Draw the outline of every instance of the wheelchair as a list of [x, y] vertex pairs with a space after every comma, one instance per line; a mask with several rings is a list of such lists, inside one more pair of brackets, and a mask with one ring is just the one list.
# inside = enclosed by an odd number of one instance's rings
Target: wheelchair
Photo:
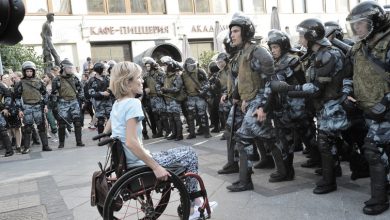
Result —
[[[165, 167], [171, 175], [166, 182], [157, 180], [152, 170], [146, 166], [142, 166], [127, 168], [125, 156], [121, 141], [116, 138], [109, 138], [110, 134], [103, 133], [93, 137], [93, 140], [99, 140], [107, 136], [108, 138], [98, 143], [99, 146], [108, 145], [106, 160], [104, 168], [100, 162], [98, 163], [100, 168], [104, 184], [107, 189], [102, 191], [108, 191], [104, 199], [96, 199], [96, 194], [101, 194], [98, 189], [94, 192], [95, 178], [92, 184], [91, 206], [96, 206], [100, 214], [105, 220], [122, 219], [141, 219], [145, 220], [164, 219], [177, 219], [188, 220], [190, 215], [191, 200], [201, 196], [204, 201], [203, 205], [198, 208], [200, 215], [199, 219], [203, 219], [210, 218], [211, 212], [206, 190], [203, 181], [199, 175], [191, 172], [186, 172], [185, 168], [179, 165], [170, 167]], [[200, 190], [192, 193], [188, 192], [186, 186], [186, 179], [193, 178], [197, 180]]]

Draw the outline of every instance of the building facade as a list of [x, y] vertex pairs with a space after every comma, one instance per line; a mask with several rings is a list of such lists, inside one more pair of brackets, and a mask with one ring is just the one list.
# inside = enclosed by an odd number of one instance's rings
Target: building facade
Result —
[[[48, 12], [55, 12], [55, 19], [52, 24], [53, 36], [53, 42], [61, 59], [68, 58], [81, 67], [87, 57], [91, 57], [93, 61], [106, 60], [122, 61], [127, 60], [138, 62], [142, 56], [153, 56], [170, 55], [180, 61], [184, 58], [183, 53], [183, 42], [184, 34], [188, 39], [190, 49], [189, 54], [197, 58], [204, 51], [209, 51], [214, 49], [213, 40], [216, 21], [220, 23], [219, 30], [227, 29], [233, 14], [240, 11], [252, 18], [256, 26], [256, 36], [266, 36], [271, 26], [271, 13], [273, 7], [277, 7], [281, 30], [289, 27], [292, 38], [296, 38], [295, 28], [298, 23], [304, 19], [312, 17], [317, 17], [324, 21], [334, 20], [339, 22], [346, 30], [345, 19], [348, 13], [361, 0], [25, 0], [26, 16], [19, 28], [24, 38], [22, 44], [33, 46], [38, 54], [42, 53], [40, 32]], [[383, 4], [389, 4], [390, 0], [378, 0]]]

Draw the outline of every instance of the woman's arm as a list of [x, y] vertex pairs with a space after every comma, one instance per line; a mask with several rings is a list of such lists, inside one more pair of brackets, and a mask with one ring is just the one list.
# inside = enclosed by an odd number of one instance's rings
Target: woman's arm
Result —
[[105, 125], [103, 133], [107, 133], [105, 134], [111, 133], [111, 120], [109, 119], [106, 123], [106, 125]]
[[138, 123], [135, 118], [132, 118], [127, 121], [126, 128], [126, 145], [136, 157], [143, 161], [146, 165], [152, 169], [157, 178], [158, 179], [166, 181], [169, 175], [170, 176], [169, 172], [155, 161], [145, 150], [141, 145], [138, 138], [137, 131], [137, 123]]

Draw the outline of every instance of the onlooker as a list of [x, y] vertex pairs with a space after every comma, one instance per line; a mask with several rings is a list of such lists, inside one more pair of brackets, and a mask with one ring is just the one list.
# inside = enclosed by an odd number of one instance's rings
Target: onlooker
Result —
[[88, 73], [92, 72], [93, 68], [93, 63], [90, 57], [87, 57], [86, 62], [84, 62], [83, 67], [83, 69], [84, 73]]
[[[58, 141], [57, 136], [58, 138], [57, 131], [57, 125], [56, 120], [54, 116], [53, 110], [54, 106], [56, 103], [49, 100], [48, 105], [48, 111], [46, 114], [47, 121], [49, 126], [50, 126], [51, 132], [55, 137], [56, 138], [52, 139], [53, 142], [57, 142]], [[50, 96], [52, 88], [52, 81], [54, 78], [53, 74], [49, 73], [48, 73], [44, 76], [43, 80], [46, 86], [46, 89], [49, 96]], [[52, 137], [51, 136], [48, 131], [48, 137]]]

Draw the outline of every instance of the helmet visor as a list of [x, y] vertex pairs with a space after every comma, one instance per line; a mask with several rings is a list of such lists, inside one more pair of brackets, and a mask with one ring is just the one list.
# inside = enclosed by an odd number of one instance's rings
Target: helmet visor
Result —
[[367, 38], [373, 30], [373, 24], [372, 20], [365, 18], [357, 18], [359, 19], [350, 20], [349, 23], [350, 24], [353, 35], [353, 37], [355, 41], [359, 41]]
[[304, 36], [305, 34], [305, 33], [309, 30], [303, 27], [298, 26], [296, 30], [296, 32], [298, 32], [300, 36]]
[[217, 60], [216, 63], [218, 67], [220, 70], [225, 68], [226, 64], [226, 61], [222, 59], [221, 60]]
[[197, 67], [197, 63], [187, 64], [189, 63], [185, 64], [186, 66], [187, 71], [190, 72], [195, 72], [195, 71]]

